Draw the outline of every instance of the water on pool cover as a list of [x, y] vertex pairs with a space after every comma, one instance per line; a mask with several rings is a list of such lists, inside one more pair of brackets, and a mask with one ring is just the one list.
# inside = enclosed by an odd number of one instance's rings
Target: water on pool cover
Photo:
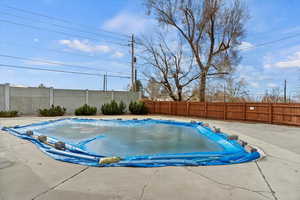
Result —
[[[222, 148], [216, 143], [199, 134], [197, 129], [190, 127], [165, 124], [146, 124], [140, 125], [136, 124], [132, 125], [96, 125], [85, 123], [66, 123], [39, 129], [37, 131], [42, 134], [59, 139], [72, 144], [85, 144], [84, 149], [90, 152], [105, 156], [131, 156], [157, 154], [189, 153], [194, 152], [211, 152], [222, 151]], [[96, 137], [98, 139], [89, 140]]]

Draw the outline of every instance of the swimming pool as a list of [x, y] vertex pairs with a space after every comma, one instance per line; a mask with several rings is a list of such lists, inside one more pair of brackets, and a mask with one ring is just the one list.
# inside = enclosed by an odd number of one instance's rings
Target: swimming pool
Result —
[[[125, 120], [85, 119], [69, 118], [39, 123], [23, 126], [10, 127], [3, 129], [17, 136], [32, 141], [44, 152], [55, 159], [63, 161], [93, 166], [122, 166], [145, 167], [176, 166], [193, 165], [219, 165], [239, 163], [250, 161], [259, 158], [260, 154], [255, 151], [251, 152], [247, 151], [237, 140], [230, 140], [226, 134], [222, 133], [216, 133], [208, 127], [203, 126], [203, 122], [179, 122], [164, 120], [142, 119], [144, 120]], [[57, 149], [54, 144], [59, 141], [65, 142], [65, 149]], [[100, 161], [111, 157], [118, 158], [113, 162], [108, 163]], [[47, 142], [43, 142], [37, 137], [42, 135], [47, 137]], [[33, 135], [27, 134], [32, 131]]]

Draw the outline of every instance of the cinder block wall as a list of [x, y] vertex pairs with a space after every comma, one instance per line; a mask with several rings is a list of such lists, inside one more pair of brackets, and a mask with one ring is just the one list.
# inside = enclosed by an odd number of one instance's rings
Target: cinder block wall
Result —
[[0, 110], [5, 110], [5, 90], [4, 92], [5, 88], [5, 85], [0, 85]]
[[[66, 108], [68, 114], [74, 114], [75, 109], [85, 104], [97, 107], [99, 113], [102, 105], [109, 102], [114, 99], [118, 102], [122, 101], [128, 106], [131, 101], [137, 101], [140, 97], [140, 92], [115, 91], [111, 91], [103, 92], [105, 91], [87, 90], [76, 90], [64, 89], [42, 88], [38, 88], [30, 87], [26, 88], [20, 87], [10, 87], [7, 85], [0, 85], [0, 110], [16, 110], [23, 114], [37, 114], [37, 110], [41, 108], [49, 108], [51, 104], [58, 105], [62, 106]], [[7, 108], [7, 104], [9, 104]]]
[[70, 90], [58, 89], [54, 89], [53, 94], [53, 104], [55, 105], [59, 105], [64, 107], [67, 109], [67, 113], [71, 114], [74, 113], [75, 109], [85, 104], [85, 97], [86, 99], [85, 91], [81, 90]]
[[16, 110], [20, 112], [22, 114], [36, 114], [38, 109], [41, 108], [48, 108], [50, 104], [49, 89], [50, 88], [28, 88], [14, 87], [10, 87], [10, 110]]
[[97, 107], [98, 111], [98, 113], [101, 112], [100, 109], [102, 105], [111, 101], [112, 99], [112, 92], [95, 91], [88, 91], [88, 104], [92, 106]]

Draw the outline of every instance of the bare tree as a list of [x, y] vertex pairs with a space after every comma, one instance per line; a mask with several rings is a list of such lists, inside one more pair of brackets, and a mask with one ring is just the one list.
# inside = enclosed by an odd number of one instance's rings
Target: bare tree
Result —
[[[247, 82], [243, 79], [238, 79], [231, 77], [227, 77], [227, 78], [219, 80], [215, 80], [211, 82], [208, 82], [208, 84], [206, 90], [206, 100], [210, 102], [242, 102], [249, 101], [250, 99], [249, 92], [247, 88]], [[200, 91], [198, 89], [194, 89], [194, 94], [198, 92]], [[193, 100], [197, 100], [199, 99], [193, 98]]]
[[247, 89], [247, 84], [245, 80], [243, 79], [237, 80], [237, 81], [233, 78], [231, 77], [226, 79], [225, 90], [225, 98], [227, 95], [227, 101], [232, 102], [243, 101], [247, 101], [248, 98], [249, 100], [249, 92]]
[[148, 82], [146, 88], [145, 86], [145, 91], [148, 95], [151, 100], [156, 100], [160, 95], [161, 85], [151, 78], [150, 78]]
[[161, 85], [165, 90], [171, 99], [175, 101], [180, 101], [184, 100], [184, 89], [191, 83], [199, 78], [199, 73], [191, 70], [193, 70], [193, 56], [184, 53], [183, 47], [181, 42], [168, 42], [166, 38], [163, 34], [159, 33], [155, 40], [151, 39], [144, 39], [142, 44], [143, 48], [143, 53], [141, 57], [146, 67], [144, 75], [153, 81]]
[[219, 76], [231, 72], [233, 68], [240, 60], [238, 53], [238, 47], [244, 34], [244, 21], [248, 18], [246, 10], [239, 0], [233, 0], [233, 4], [231, 4], [227, 1], [223, 0], [145, 0], [149, 13], [154, 15], [160, 24], [173, 27], [178, 31], [179, 35], [186, 40], [195, 58], [198, 67], [201, 73], [199, 77], [199, 100], [203, 102], [205, 99], [206, 81], [208, 76]]
[[46, 86], [42, 83], [38, 85], [38, 88], [46, 88]]
[[144, 90], [142, 82], [139, 80], [137, 80], [134, 86], [134, 87], [133, 87], [130, 85], [128, 85], [128, 89], [129, 91], [133, 91], [133, 88], [136, 88], [135, 89], [135, 91], [138, 92], [143, 92], [143, 88]]
[[264, 95], [261, 100], [262, 102], [267, 103], [280, 103], [284, 102], [284, 98], [279, 87], [275, 87], [277, 88], [272, 88], [270, 91], [268, 90], [267, 89]]

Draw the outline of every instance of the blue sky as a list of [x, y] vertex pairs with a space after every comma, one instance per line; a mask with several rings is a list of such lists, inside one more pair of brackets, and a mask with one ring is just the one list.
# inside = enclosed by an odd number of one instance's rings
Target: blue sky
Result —
[[[1, 64], [25, 66], [92, 73], [102, 73], [107, 70], [108, 74], [126, 76], [130, 75], [130, 54], [128, 45], [128, 38], [119, 35], [97, 32], [96, 29], [103, 29], [123, 34], [129, 34], [133, 33], [138, 36], [150, 32], [154, 25], [153, 20], [146, 15], [140, 0], [120, 0], [106, 1], [92, 0], [86, 1], [62, 0], [1, 0], [0, 5], [0, 54], [31, 58], [35, 60], [43, 60], [73, 65], [85, 66], [103, 71], [66, 66], [60, 66], [33, 61], [20, 60], [1, 57]], [[288, 82], [288, 94], [294, 96], [299, 92], [300, 80], [300, 22], [299, 1], [293, 0], [288, 1], [280, 0], [248, 0], [249, 13], [251, 17], [247, 24], [247, 36], [243, 41], [242, 48], [248, 48], [242, 51], [243, 60], [237, 68], [236, 76], [243, 78], [248, 82], [250, 91], [254, 94], [263, 94], [265, 90], [275, 87], [282, 87], [285, 78]], [[41, 83], [57, 88], [98, 89], [102, 87], [102, 77], [27, 70], [0, 67], [1, 78], [0, 83], [8, 82], [17, 85], [36, 86]], [[125, 90], [131, 80], [109, 77], [108, 82], [108, 89]], [[64, 22], [37, 16], [6, 7], [7, 5], [51, 16], [69, 20]], [[42, 28], [38, 30], [10, 23], [12, 22]], [[273, 42], [267, 45], [251, 48], [265, 42]], [[79, 29], [93, 33], [79, 32], [74, 29]], [[73, 29], [65, 29], [60, 26], [67, 26]], [[290, 38], [273, 43], [281, 38]]]

